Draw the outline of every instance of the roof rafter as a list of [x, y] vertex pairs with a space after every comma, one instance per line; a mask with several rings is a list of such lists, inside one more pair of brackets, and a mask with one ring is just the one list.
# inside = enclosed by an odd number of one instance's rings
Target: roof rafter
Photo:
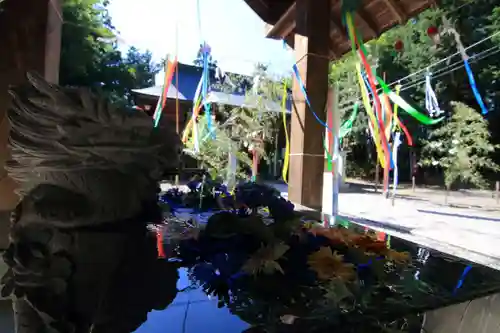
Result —
[[295, 28], [296, 24], [296, 3], [294, 2], [271, 28], [267, 33], [266, 37], [271, 38], [278, 39], [282, 39], [286, 37], [292, 33]]
[[407, 16], [404, 10], [401, 6], [400, 4], [393, 0], [383, 0], [383, 1], [391, 11], [393, 14], [397, 19], [400, 25], [407, 21]]

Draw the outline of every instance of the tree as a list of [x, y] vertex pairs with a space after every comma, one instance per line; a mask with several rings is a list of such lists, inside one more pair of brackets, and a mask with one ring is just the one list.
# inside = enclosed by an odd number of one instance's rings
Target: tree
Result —
[[483, 176], [482, 172], [487, 169], [496, 171], [500, 171], [500, 167], [490, 158], [490, 154], [495, 150], [496, 146], [490, 142], [490, 134], [487, 127], [487, 123], [484, 119], [477, 111], [462, 103], [458, 102], [452, 102], [453, 110], [453, 114], [449, 122], [441, 127], [430, 132], [429, 140], [424, 140], [425, 144], [423, 151], [424, 156], [419, 163], [428, 166], [437, 166], [442, 168], [444, 172], [444, 180], [446, 188], [449, 189], [458, 181], [466, 183], [482, 188], [486, 187], [488, 183]]
[[[203, 57], [204, 45], [202, 44], [200, 44], [200, 48], [199, 49], [196, 57], [194, 61], [193, 60], [194, 65], [199, 67], [203, 67], [203, 63], [204, 61]], [[217, 60], [215, 60], [212, 56], [210, 52], [208, 55], [208, 65], [211, 70], [216, 70], [217, 66]]]
[[155, 75], [160, 71], [160, 66], [152, 61], [152, 54], [148, 52], [142, 53], [134, 47], [130, 48], [124, 58], [118, 47], [115, 28], [112, 24], [107, 8], [109, 1], [105, 0], [63, 0], [63, 13], [65, 21], [62, 32], [62, 42], [60, 72], [60, 84], [74, 86], [85, 86], [106, 93], [112, 100], [126, 103], [130, 103], [130, 89], [141, 88], [153, 85]]
[[[214, 176], [223, 176], [227, 169], [230, 154], [234, 154], [238, 161], [237, 177], [245, 178], [252, 166], [251, 151], [255, 151], [261, 159], [268, 160], [270, 155], [265, 152], [268, 145], [273, 142], [277, 125], [277, 121], [281, 116], [277, 110], [270, 110], [270, 104], [278, 102], [282, 94], [283, 87], [281, 82], [270, 77], [266, 68], [256, 65], [255, 76], [260, 75], [258, 90], [247, 91], [245, 104], [237, 107], [221, 105], [217, 105], [217, 121], [212, 121], [215, 137], [211, 137], [206, 130], [200, 134], [200, 152], [191, 154]], [[206, 129], [206, 117], [201, 116], [198, 123], [200, 129]], [[192, 151], [194, 147], [192, 142], [188, 148]]]
[[[427, 30], [431, 25], [441, 29], [443, 25], [443, 16], [450, 20], [455, 28], [460, 34], [461, 40], [465, 47], [481, 42], [467, 50], [477, 85], [484, 100], [491, 112], [486, 117], [492, 136], [492, 142], [496, 144], [500, 143], [500, 132], [495, 130], [500, 124], [500, 114], [493, 111], [500, 102], [500, 69], [493, 54], [497, 53], [500, 45], [500, 38], [486, 38], [500, 29], [500, 0], [473, 2], [450, 0], [442, 0], [439, 7], [427, 10], [405, 24], [392, 29], [385, 33], [379, 38], [368, 43], [369, 61], [379, 75], [385, 75], [387, 83], [396, 83], [399, 78], [406, 78], [399, 82], [403, 87], [401, 96], [424, 113], [424, 83], [427, 67], [442, 59], [449, 58], [428, 69], [432, 72], [432, 83], [437, 94], [441, 108], [446, 111], [451, 110], [450, 101], [459, 101], [474, 107], [478, 106], [476, 101], [460, 56], [457, 52], [457, 46], [452, 36], [442, 36], [441, 40], [436, 46], [427, 34]], [[371, 174], [375, 163], [375, 152], [367, 128], [366, 114], [362, 110], [346, 143], [346, 148], [353, 152], [348, 155], [348, 167], [358, 169], [365, 175]], [[356, 56], [349, 53], [331, 66], [330, 81], [339, 82], [341, 111], [350, 112], [353, 101], [361, 99], [355, 71]], [[400, 116], [412, 135], [415, 143], [414, 151], [418, 156], [423, 140], [428, 139], [429, 128], [400, 112]], [[401, 160], [400, 170], [401, 180], [411, 173], [404, 171], [410, 167], [406, 160]], [[397, 41], [402, 41], [404, 46], [400, 52], [396, 51], [394, 46]], [[408, 147], [404, 144], [399, 152], [403, 157], [408, 153]], [[492, 155], [495, 162], [500, 163], [500, 151]], [[373, 155], [368, 164], [366, 157], [369, 154]]]

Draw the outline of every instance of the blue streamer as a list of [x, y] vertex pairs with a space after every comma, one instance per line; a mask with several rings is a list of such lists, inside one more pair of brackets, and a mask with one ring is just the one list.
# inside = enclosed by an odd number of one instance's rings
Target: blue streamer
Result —
[[464, 58], [464, 66], [466, 70], [472, 90], [477, 101], [481, 109], [483, 115], [487, 114], [489, 112], [488, 111], [477, 88], [475, 80], [467, 58]]
[[[358, 270], [360, 268], [365, 268], [370, 266], [374, 263], [373, 262], [371, 259], [366, 263], [357, 265]], [[385, 257], [378, 257], [374, 259], [376, 260], [374, 261], [379, 261], [385, 259]]]
[[[202, 99], [205, 101], [208, 94], [209, 80], [209, 61], [208, 63], [209, 54], [206, 48], [207, 48], [205, 43], [203, 53], [203, 67]], [[212, 121], [210, 104], [205, 102], [204, 105], [205, 113], [207, 120], [207, 124], [208, 130], [214, 140], [215, 138], [215, 133], [212, 129]]]
[[[372, 88], [369, 82], [365, 72], [363, 72], [362, 75], [365, 85], [368, 89], [369, 93], [369, 97], [370, 95], [372, 99], [375, 99], [375, 93]], [[375, 117], [378, 121], [378, 112], [374, 112]], [[384, 112], [383, 112], [382, 113], [383, 118], [385, 114]], [[385, 120], [384, 118], [383, 120]], [[375, 125], [377, 125], [376, 123]]]
[[465, 267], [463, 272], [459, 280], [458, 281], [456, 286], [454, 290], [454, 294], [462, 287], [464, 280], [467, 274], [468, 274], [472, 267], [471, 265], [467, 265], [469, 266]]
[[308, 96], [304, 85], [299, 73], [297, 65], [295, 65], [297, 64], [293, 65], [293, 71], [295, 75], [301, 90], [304, 95], [305, 100], [310, 110], [318, 122], [323, 126], [330, 132], [332, 132], [332, 130], [326, 123], [322, 121], [314, 111], [308, 98]]

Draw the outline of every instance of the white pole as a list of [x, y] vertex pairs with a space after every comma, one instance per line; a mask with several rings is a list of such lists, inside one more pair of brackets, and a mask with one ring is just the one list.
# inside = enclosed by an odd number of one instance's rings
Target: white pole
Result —
[[339, 191], [340, 183], [340, 174], [341, 170], [339, 160], [340, 162], [340, 140], [339, 136], [340, 126], [340, 112], [338, 111], [339, 101], [339, 87], [338, 82], [335, 82], [333, 89], [332, 96], [333, 101], [331, 110], [333, 119], [333, 129], [334, 133], [333, 138], [334, 139], [333, 146], [333, 172], [334, 178], [333, 195], [332, 202], [334, 222], [336, 222], [338, 214], [339, 209], [338, 204]]
[[[333, 142], [327, 142], [327, 147], [332, 147], [332, 171], [325, 170], [323, 177], [323, 187], [322, 210], [323, 215], [330, 225], [334, 225], [338, 214], [338, 202], [340, 174], [341, 170], [339, 168], [339, 130], [340, 114], [338, 111], [339, 98], [338, 89], [339, 91], [338, 84], [335, 84], [333, 88], [328, 90], [327, 109], [327, 116], [330, 112], [332, 120], [329, 126], [332, 126], [333, 136]], [[326, 133], [326, 138], [328, 138], [329, 129], [325, 129]]]

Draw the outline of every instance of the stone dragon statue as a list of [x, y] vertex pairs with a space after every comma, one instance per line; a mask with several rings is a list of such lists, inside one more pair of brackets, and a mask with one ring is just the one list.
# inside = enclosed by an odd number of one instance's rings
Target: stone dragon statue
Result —
[[151, 117], [141, 112], [118, 108], [86, 89], [64, 88], [49, 83], [37, 74], [29, 73], [27, 85], [11, 89], [12, 105], [8, 112], [11, 129], [9, 143], [12, 157], [6, 167], [10, 177], [18, 181], [21, 200], [12, 216], [11, 222], [10, 245], [3, 258], [10, 268], [2, 279], [2, 297], [13, 297], [16, 333], [128, 333], [141, 325], [149, 311], [166, 307], [176, 296], [177, 269], [169, 262], [157, 260], [155, 241], [146, 230], [146, 224], [161, 220], [161, 212], [157, 204], [158, 182], [165, 172], [178, 166], [180, 141], [172, 127], [165, 123], [154, 129]]

